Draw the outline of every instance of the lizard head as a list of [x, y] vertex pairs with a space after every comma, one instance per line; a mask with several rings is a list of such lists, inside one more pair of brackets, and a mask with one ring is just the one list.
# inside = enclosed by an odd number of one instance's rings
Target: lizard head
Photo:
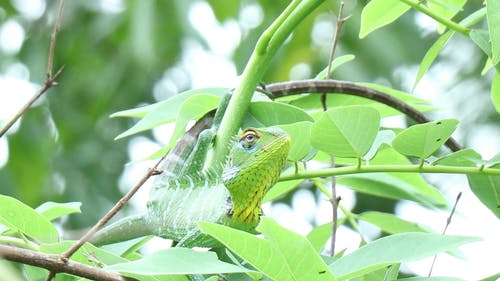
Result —
[[267, 191], [278, 179], [282, 169], [284, 168], [290, 146], [290, 137], [284, 130], [274, 127], [263, 129], [250, 128], [243, 131], [232, 144], [227, 163], [226, 164], [222, 176], [223, 183], [229, 191], [232, 204], [232, 208], [230, 212], [231, 219], [240, 222], [255, 225], [258, 223], [261, 212], [261, 205], [262, 199]]

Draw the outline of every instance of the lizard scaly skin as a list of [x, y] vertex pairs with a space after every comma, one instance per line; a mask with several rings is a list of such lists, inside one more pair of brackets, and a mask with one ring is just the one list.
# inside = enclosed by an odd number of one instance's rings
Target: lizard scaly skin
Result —
[[[180, 245], [188, 247], [196, 246], [215, 247], [219, 245], [215, 240], [199, 231], [197, 222], [202, 221], [214, 222], [251, 232], [259, 222], [262, 198], [270, 187], [278, 180], [281, 171], [285, 165], [290, 145], [290, 138], [286, 132], [278, 128], [255, 129], [251, 128], [246, 130], [231, 144], [231, 148], [228, 158], [221, 175], [210, 171], [180, 176], [167, 172], [155, 177], [148, 205], [148, 211], [146, 215], [138, 216], [120, 221], [97, 234], [92, 241], [96, 244], [103, 244], [112, 243], [150, 234], [178, 241]], [[132, 227], [134, 231], [128, 231]]]

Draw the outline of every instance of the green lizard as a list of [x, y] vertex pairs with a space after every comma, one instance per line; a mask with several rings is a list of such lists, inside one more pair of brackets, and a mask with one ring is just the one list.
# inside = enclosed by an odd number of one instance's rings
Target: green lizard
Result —
[[[164, 163], [161, 174], [155, 177], [146, 215], [125, 218], [97, 233], [91, 241], [96, 245], [113, 243], [152, 234], [177, 241], [179, 245], [190, 247], [194, 246], [215, 247], [219, 245], [214, 239], [199, 232], [197, 221], [207, 221], [214, 222], [251, 232], [259, 222], [262, 199], [266, 192], [277, 180], [285, 164], [290, 144], [290, 139], [286, 131], [272, 127], [263, 129], [251, 128], [244, 130], [231, 144], [230, 153], [221, 173], [209, 168], [200, 173], [202, 166], [212, 139], [208, 129], [201, 132], [197, 142], [191, 139], [195, 138], [188, 132], [178, 143]], [[200, 131], [205, 126], [197, 124], [193, 129]]]

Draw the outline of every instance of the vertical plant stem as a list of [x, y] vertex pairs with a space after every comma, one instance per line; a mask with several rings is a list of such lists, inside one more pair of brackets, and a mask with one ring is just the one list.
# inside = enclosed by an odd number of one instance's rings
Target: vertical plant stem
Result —
[[290, 4], [285, 10], [262, 35], [258, 41], [246, 67], [242, 75], [242, 81], [233, 94], [219, 128], [212, 159], [210, 159], [210, 166], [216, 165], [224, 160], [229, 148], [228, 144], [231, 138], [237, 131], [249, 106], [251, 98], [255, 89], [262, 78], [276, 52], [286, 39], [300, 22], [325, 0], [306, 0], [302, 1], [294, 0]]

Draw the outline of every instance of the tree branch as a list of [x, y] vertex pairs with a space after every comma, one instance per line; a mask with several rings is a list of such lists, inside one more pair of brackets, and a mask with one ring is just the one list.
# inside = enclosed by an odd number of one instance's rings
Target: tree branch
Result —
[[50, 270], [51, 272], [66, 273], [94, 280], [111, 281], [122, 281], [131, 280], [113, 272], [109, 272], [99, 268], [72, 261], [65, 261], [60, 258], [60, 256], [52, 254], [47, 254], [21, 248], [3, 245], [0, 245], [0, 256], [8, 260], [12, 261], [44, 268]]
[[[266, 91], [276, 98], [303, 93], [307, 93], [316, 94], [314, 93], [342, 94], [353, 95], [377, 101], [393, 108], [403, 113], [412, 119], [419, 123], [426, 123], [431, 121], [422, 113], [408, 104], [383, 92], [351, 82], [335, 80], [314, 80], [304, 80], [280, 82], [266, 85]], [[461, 149], [461, 147], [453, 138], [449, 138], [445, 145], [454, 152]]]
[[0, 131], [0, 137], [2, 137], [13, 125], [19, 118], [27, 112], [34, 102], [38, 99], [53, 86], [57, 85], [56, 81], [59, 77], [64, 69], [64, 66], [60, 67], [54, 75], [52, 74], [53, 64], [57, 35], [59, 31], [64, 3], [64, 0], [61, 0], [60, 3], [57, 15], [57, 17], [53, 32], [51, 36], [49, 51], [47, 67], [45, 80], [44, 84], [37, 94], [32, 97], [16, 114]]

